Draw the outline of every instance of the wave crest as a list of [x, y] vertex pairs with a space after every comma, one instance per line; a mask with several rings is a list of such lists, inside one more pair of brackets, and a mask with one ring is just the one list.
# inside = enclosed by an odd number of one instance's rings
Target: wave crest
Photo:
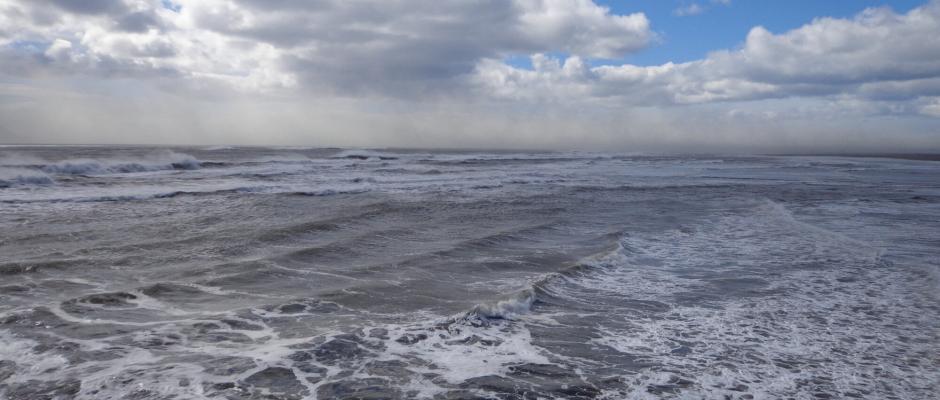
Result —
[[41, 167], [44, 172], [51, 173], [78, 175], [118, 173], [127, 173], [146, 172], [164, 170], [192, 170], [201, 168], [201, 162], [194, 157], [188, 154], [166, 151], [146, 157], [142, 161], [130, 162], [111, 160], [81, 159], [73, 160], [67, 160], [52, 164], [48, 164]]
[[0, 188], [6, 188], [16, 186], [42, 186], [55, 184], [54, 180], [46, 174], [40, 171], [20, 168], [0, 168]]

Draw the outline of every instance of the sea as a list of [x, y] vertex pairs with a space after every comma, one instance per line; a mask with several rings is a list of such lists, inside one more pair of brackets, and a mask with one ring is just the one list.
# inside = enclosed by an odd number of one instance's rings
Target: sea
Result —
[[940, 162], [930, 157], [741, 155], [499, 151], [369, 150], [303, 147], [226, 147], [0, 146], [0, 399], [837, 399], [932, 399], [940, 392]]

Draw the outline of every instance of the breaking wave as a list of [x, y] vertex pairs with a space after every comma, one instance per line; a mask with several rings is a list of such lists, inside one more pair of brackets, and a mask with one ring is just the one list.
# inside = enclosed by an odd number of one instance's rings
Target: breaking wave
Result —
[[81, 175], [117, 173], [130, 173], [166, 170], [192, 170], [201, 168], [201, 163], [193, 157], [186, 154], [167, 152], [164, 157], [154, 158], [141, 162], [128, 162], [109, 160], [100, 160], [86, 159], [68, 160], [42, 166], [41, 169], [47, 173]]
[[33, 186], [52, 185], [55, 183], [53, 179], [43, 172], [24, 168], [0, 168], [0, 189], [18, 186]]
[[139, 160], [117, 159], [97, 159], [85, 158], [69, 159], [53, 162], [49, 162], [41, 159], [6, 156], [0, 159], [0, 165], [12, 167], [34, 169], [49, 174], [74, 175], [89, 175], [133, 173], [167, 170], [194, 170], [202, 167], [202, 162], [189, 154], [181, 153], [166, 150], [145, 155]]
[[368, 160], [395, 160], [399, 159], [399, 154], [368, 150], [344, 150], [335, 154], [330, 158], [343, 159]]

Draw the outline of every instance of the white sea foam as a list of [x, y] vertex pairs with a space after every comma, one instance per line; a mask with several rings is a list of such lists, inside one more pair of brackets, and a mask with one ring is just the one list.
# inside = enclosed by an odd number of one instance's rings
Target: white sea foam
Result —
[[[912, 386], [894, 385], [886, 393], [902, 393], [940, 378], [928, 365], [907, 366], [895, 354], [917, 354], [927, 349], [896, 337], [907, 335], [930, 341], [919, 327], [917, 312], [901, 304], [873, 300], [860, 294], [875, 289], [884, 296], [901, 289], [904, 279], [879, 265], [881, 251], [859, 240], [800, 221], [780, 204], [768, 202], [756, 206], [753, 214], [728, 216], [694, 230], [677, 230], [656, 238], [629, 237], [624, 240], [623, 257], [604, 257], [593, 272], [548, 285], [550, 293], [578, 300], [587, 295], [596, 300], [597, 291], [632, 299], [671, 303], [672, 294], [707, 289], [708, 281], [685, 278], [701, 260], [709, 260], [708, 273], [727, 271], [729, 279], [748, 279], [748, 275], [734, 275], [735, 270], [757, 271], [762, 265], [773, 266], [774, 281], [759, 289], [768, 293], [753, 300], [725, 296], [719, 304], [673, 305], [665, 314], [612, 316], [593, 343], [656, 362], [657, 366], [628, 378], [630, 390], [608, 393], [609, 398], [657, 398], [664, 393], [677, 393], [676, 398], [718, 398], [747, 392], [756, 398], [772, 398], [814, 393], [880, 393], [882, 381], [911, 380]], [[890, 309], [890, 314], [901, 317], [886, 325], [880, 318], [860, 317], [855, 310]], [[846, 278], [844, 269], [829, 270], [824, 266], [834, 263], [853, 265], [857, 275]], [[873, 363], [866, 356], [881, 360], [895, 360], [895, 364]]]
[[531, 308], [532, 304], [535, 299], [535, 292], [530, 288], [520, 292], [508, 299], [502, 300], [495, 303], [485, 304], [481, 304], [474, 308], [473, 312], [487, 318], [511, 319], [515, 317], [529, 312]]
[[0, 330], [0, 360], [8, 360], [14, 362], [16, 367], [16, 372], [12, 377], [8, 378], [8, 382], [25, 382], [29, 380], [38, 378], [43, 379], [55, 378], [59, 370], [67, 365], [68, 361], [62, 355], [46, 355], [38, 354], [32, 350], [38, 343], [30, 339], [16, 336], [4, 330]]
[[[393, 340], [388, 342], [388, 349], [381, 358], [417, 357], [428, 362], [428, 368], [418, 371], [439, 374], [451, 383], [458, 384], [468, 379], [491, 375], [502, 375], [506, 373], [508, 366], [528, 363], [539, 364], [549, 363], [544, 351], [533, 345], [530, 331], [521, 325], [497, 324], [483, 327], [468, 325], [459, 325], [459, 334], [454, 331], [442, 335], [432, 331], [428, 338], [411, 345], [402, 344]], [[392, 326], [389, 331], [392, 339], [410, 333], [421, 333], [412, 326]], [[454, 344], [453, 342], [471, 339], [474, 335], [485, 340], [490, 340], [498, 344]]]

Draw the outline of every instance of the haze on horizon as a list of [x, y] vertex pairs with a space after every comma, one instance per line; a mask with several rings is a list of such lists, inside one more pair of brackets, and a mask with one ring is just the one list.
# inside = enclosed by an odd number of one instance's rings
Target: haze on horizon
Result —
[[[515, 148], [640, 151], [809, 152], [940, 152], [940, 1], [827, 1], [846, 15], [795, 15], [795, 26], [761, 16], [754, 7], [800, 8], [799, 2], [752, 2], [726, 0], [607, 2], [596, 0], [363, 1], [215, 0], [0, 0], [0, 144], [219, 144], [384, 147]], [[748, 26], [729, 44], [720, 26], [732, 19]]]

